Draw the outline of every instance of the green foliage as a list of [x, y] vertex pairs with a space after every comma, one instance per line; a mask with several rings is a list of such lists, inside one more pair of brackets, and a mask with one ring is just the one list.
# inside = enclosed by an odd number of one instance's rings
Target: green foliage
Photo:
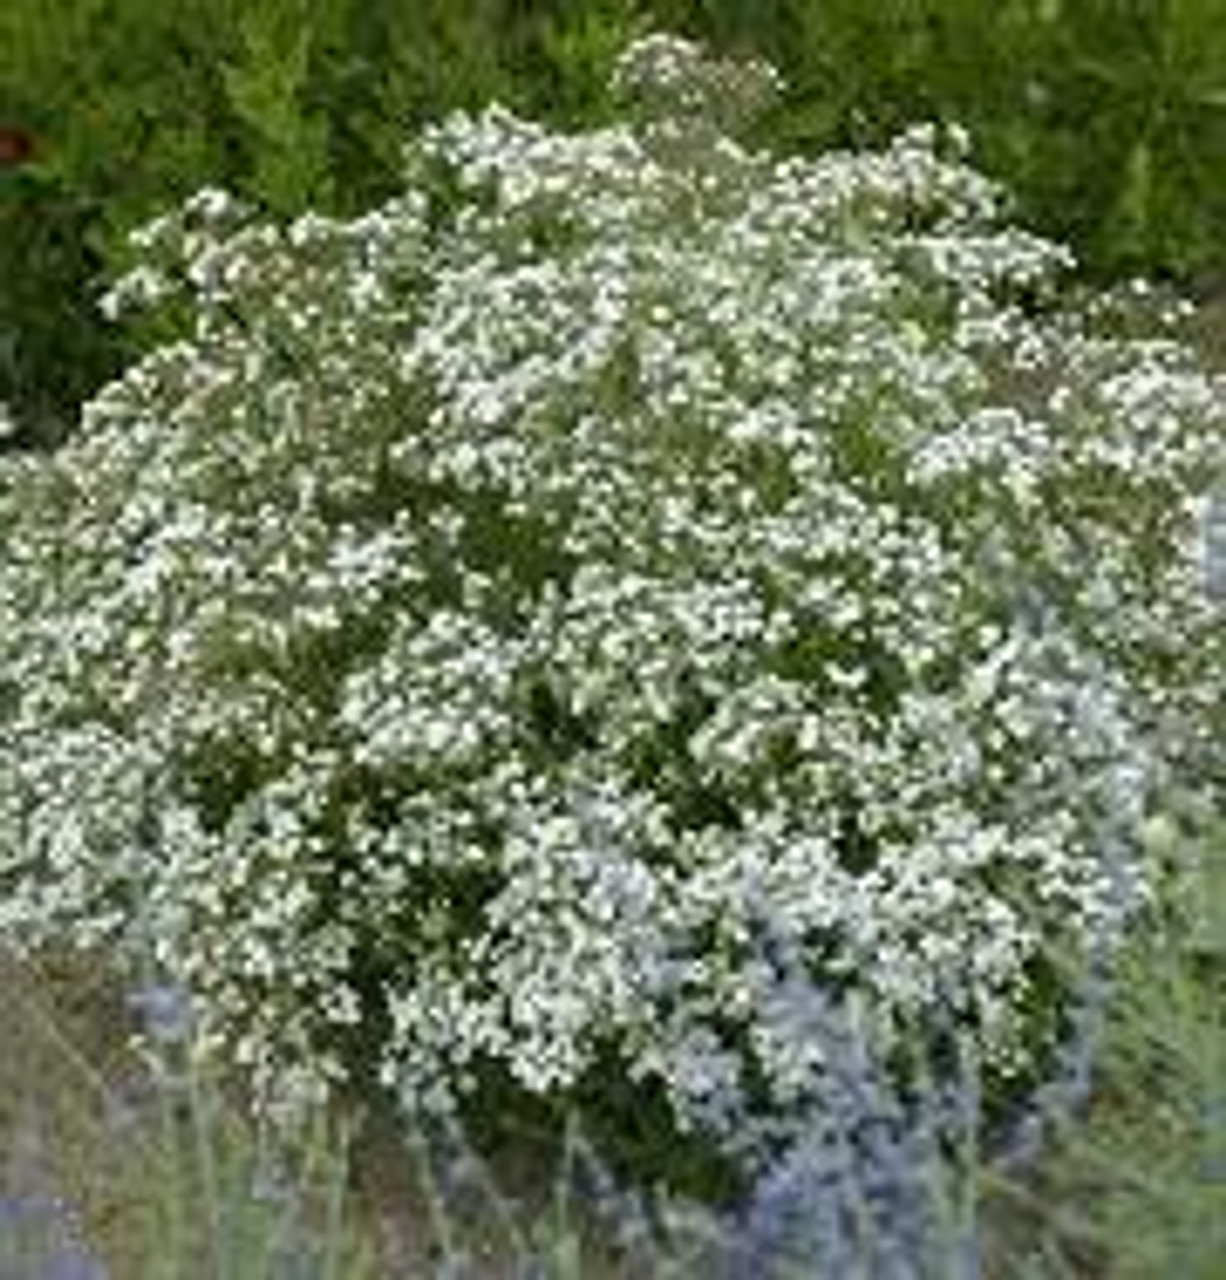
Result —
[[238, 14], [239, 46], [237, 58], [222, 65], [222, 76], [227, 104], [251, 137], [252, 169], [249, 179], [251, 190], [273, 209], [284, 212], [333, 203], [328, 119], [306, 101], [313, 46], [328, 38], [344, 8], [341, 4], [321, 5], [289, 0]]
[[1147, 846], [1167, 865], [1168, 879], [1162, 905], [1116, 961], [1111, 978], [1112, 995], [1094, 1060], [1092, 1097], [1084, 1115], [1064, 1118], [1029, 1168], [1006, 1177], [984, 1165], [986, 1221], [1007, 1277], [1101, 1275], [1137, 1280], [1170, 1275], [1196, 1280], [1215, 1280], [1226, 1252], [1226, 1114], [1221, 1093], [1226, 1074], [1226, 834], [1221, 808], [1211, 795], [1171, 795], [1161, 816], [1146, 826]]
[[1170, 862], [1175, 888], [1170, 914], [1127, 955], [1118, 975], [1119, 994], [1104, 1050], [1098, 1105], [1088, 1132], [1068, 1135], [1063, 1174], [1104, 1183], [1109, 1193], [1090, 1202], [1086, 1215], [1108, 1247], [1111, 1274], [1132, 1280], [1159, 1274], [1210, 1280], [1219, 1272], [1226, 1249], [1226, 943], [1226, 817], [1210, 797], [1194, 797], [1195, 805], [1178, 807], [1152, 840]]
[[938, 118], [968, 127], [979, 163], [1016, 193], [1024, 220], [1074, 246], [1090, 268], [1102, 276], [1135, 271], [1170, 273], [1184, 280], [1221, 280], [1226, 227], [1226, 4], [1221, 0], [1140, 0], [1136, 3], [1022, 0], [987, 5], [976, 0], [890, 0], [869, 6], [853, 0], [782, 0], [748, 7], [731, 1], [693, 7], [717, 11], [741, 39], [751, 40], [776, 62], [796, 91], [776, 122], [775, 137], [809, 149], [835, 143], [874, 144], [910, 120]]
[[10, 405], [17, 424], [13, 435], [3, 442], [9, 446], [51, 445], [64, 437], [81, 401], [120, 367], [121, 349], [118, 340], [83, 303], [90, 296], [101, 265], [98, 256], [84, 247], [92, 224], [91, 213], [56, 180], [27, 171], [8, 172], [0, 168], [0, 406]]

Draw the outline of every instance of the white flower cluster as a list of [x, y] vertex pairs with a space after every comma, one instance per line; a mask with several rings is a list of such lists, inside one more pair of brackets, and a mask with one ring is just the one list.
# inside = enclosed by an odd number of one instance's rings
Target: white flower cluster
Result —
[[[444, 1103], [499, 1070], [530, 1091], [564, 1090], [610, 1059], [666, 1090], [681, 1123], [736, 1114], [740, 1089], [783, 1106], [802, 1096], [821, 1051], [779, 1014], [768, 935], [801, 944], [814, 978], [865, 1001], [885, 1048], [950, 1000], [1002, 1066], [1022, 1060], [1049, 1028], [1047, 947], [1086, 947], [1148, 883], [1145, 864], [1107, 865], [1098, 844], [1104, 822], [1140, 818], [1172, 737], [1210, 741], [1222, 630], [1188, 542], [1226, 424], [1225, 388], [1171, 343], [1114, 340], [1043, 301], [1064, 254], [998, 222], [993, 188], [922, 129], [880, 153], [774, 160], [717, 138], [718, 164], [671, 156], [631, 127], [560, 137], [496, 109], [434, 128], [413, 147], [406, 195], [351, 223], [309, 215], [280, 229], [212, 191], [142, 233], [147, 262], [114, 292], [112, 306], [176, 297], [190, 303], [191, 326], [85, 405], [80, 434], [53, 457], [0, 463], [0, 931], [29, 945], [63, 933], [157, 956], [191, 989], [206, 1031], [228, 1045], [270, 1103], [292, 1105], [377, 1077], [413, 1106]], [[623, 64], [624, 78], [678, 52], [655, 44]]]
[[679, 128], [706, 134], [712, 125], [730, 133], [742, 128], [780, 96], [785, 85], [774, 66], [755, 59], [726, 60], [710, 58], [699, 46], [667, 34], [651, 34], [632, 43], [614, 65], [610, 88], [625, 106], [668, 133]]

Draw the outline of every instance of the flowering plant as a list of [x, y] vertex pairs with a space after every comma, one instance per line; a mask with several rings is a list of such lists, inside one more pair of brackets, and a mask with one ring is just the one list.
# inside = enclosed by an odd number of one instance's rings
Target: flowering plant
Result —
[[[410, 149], [405, 194], [361, 218], [271, 224], [211, 190], [137, 234], [147, 259], [108, 301], [170, 307], [180, 333], [85, 405], [79, 434], [51, 459], [4, 459], [0, 481], [0, 930], [30, 943], [65, 932], [137, 954], [146, 946], [192, 990], [203, 1035], [228, 1046], [270, 1104], [309, 1102], [369, 1070], [411, 1107], [449, 1104], [495, 1072], [545, 1096], [575, 1088], [603, 1061], [664, 1091], [676, 1121], [735, 1146], [750, 1110], [783, 1115], [803, 1105], [822, 1069], [821, 1044], [790, 1011], [768, 938], [801, 948], [810, 977], [853, 1000], [887, 1056], [939, 1006], [953, 1010], [1002, 1072], [1023, 1067], [1054, 1027], [1049, 947], [1080, 949], [1145, 896], [1151, 875], [1128, 837], [1180, 741], [1210, 743], [1211, 667], [1222, 632], [1188, 544], [1226, 420], [1224, 389], [1173, 342], [1115, 340], [1053, 302], [1067, 254], [1002, 222], [998, 192], [957, 155], [963, 140], [918, 128], [881, 153], [775, 160], [710, 129], [712, 100], [758, 102], [774, 82], [761, 68], [717, 67], [682, 41], [652, 36], [623, 55], [617, 82], [642, 105], [636, 125], [562, 137], [494, 108], [432, 127]], [[1104, 832], [1119, 829], [1126, 857], [1103, 860]]]

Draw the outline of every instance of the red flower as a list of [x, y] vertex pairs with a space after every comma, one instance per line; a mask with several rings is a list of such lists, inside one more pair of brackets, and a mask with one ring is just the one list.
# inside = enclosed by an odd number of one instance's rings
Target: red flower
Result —
[[31, 158], [35, 149], [33, 136], [18, 126], [0, 124], [0, 168], [20, 166]]

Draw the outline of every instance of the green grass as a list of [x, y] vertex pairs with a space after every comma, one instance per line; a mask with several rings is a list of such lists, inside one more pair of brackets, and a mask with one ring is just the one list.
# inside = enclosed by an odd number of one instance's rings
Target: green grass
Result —
[[1060, 1135], [1039, 1170], [1034, 1189], [1040, 1207], [1069, 1206], [1048, 1231], [1055, 1275], [1087, 1276], [1086, 1262], [1102, 1264], [1094, 1274], [1123, 1278], [1175, 1276], [1192, 1280], [1220, 1278], [1226, 1247], [1226, 829], [1219, 822], [1215, 831], [1179, 850], [1189, 860], [1188, 923], [1182, 930], [1169, 925], [1144, 938], [1125, 958], [1118, 976], [1119, 988], [1102, 1053], [1096, 1092], [1087, 1122]]

